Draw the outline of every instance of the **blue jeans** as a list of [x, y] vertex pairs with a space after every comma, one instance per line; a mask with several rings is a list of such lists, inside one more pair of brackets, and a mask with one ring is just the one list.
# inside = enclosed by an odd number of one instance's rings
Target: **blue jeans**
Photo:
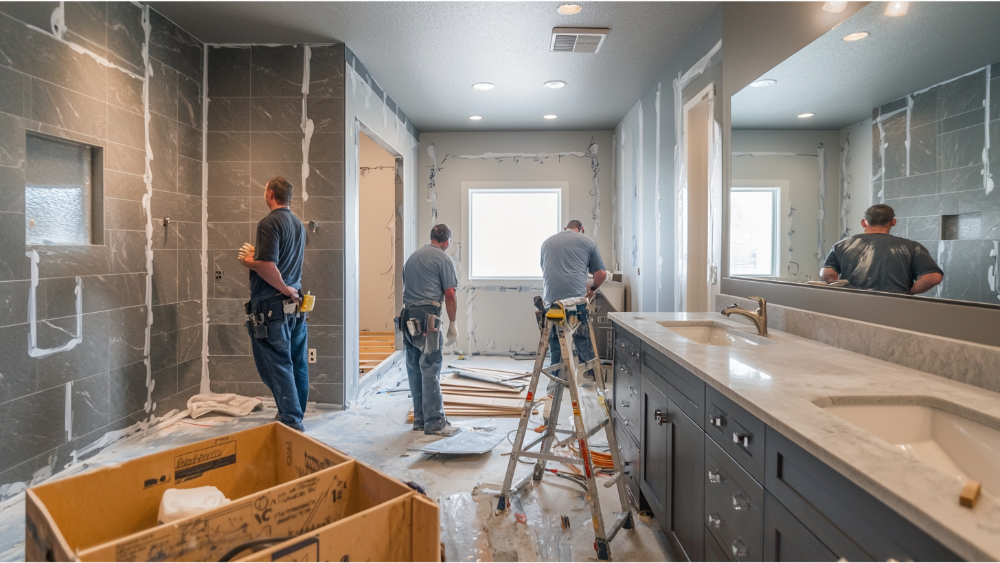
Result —
[[[573, 346], [580, 363], [595, 359], [595, 354], [590, 337], [589, 314], [588, 309], [584, 308], [578, 314], [581, 324], [573, 334]], [[554, 326], [549, 334], [550, 366], [562, 362], [562, 354], [556, 330]], [[558, 384], [549, 378], [547, 392], [551, 394]], [[561, 370], [557, 370], [554, 375], [562, 377]]]
[[247, 326], [251, 339], [253, 356], [259, 374], [263, 382], [273, 394], [276, 402], [280, 421], [293, 428], [304, 430], [302, 422], [309, 392], [308, 357], [308, 335], [307, 314], [294, 314], [281, 316], [274, 313], [281, 310], [281, 297], [253, 301], [253, 310], [267, 315], [270, 310], [273, 320], [267, 321], [267, 338], [255, 339], [253, 326], [248, 322]]
[[424, 351], [426, 337], [422, 334], [413, 337], [406, 328], [406, 321], [411, 318], [419, 320], [422, 329], [426, 329], [426, 318], [427, 314], [440, 315], [440, 309], [431, 306], [406, 308], [400, 316], [400, 326], [403, 333], [407, 372], [414, 411], [414, 429], [422, 427], [427, 435], [445, 428], [448, 422], [444, 412], [442, 393], [440, 387], [440, 373], [442, 365], [442, 355], [441, 346], [444, 336], [438, 331], [439, 343], [435, 352]]

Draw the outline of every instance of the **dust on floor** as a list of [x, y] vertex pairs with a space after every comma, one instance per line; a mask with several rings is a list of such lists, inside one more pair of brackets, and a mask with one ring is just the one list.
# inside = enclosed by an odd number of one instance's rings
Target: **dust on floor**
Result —
[[[388, 373], [350, 411], [308, 411], [304, 422], [307, 434], [399, 479], [418, 483], [441, 505], [441, 532], [448, 561], [596, 561], [592, 521], [584, 490], [570, 481], [549, 476], [525, 489], [507, 514], [494, 514], [497, 496], [507, 468], [511, 443], [506, 439], [490, 453], [479, 455], [428, 455], [406, 449], [425, 438], [422, 433], [412, 431], [406, 415], [411, 406], [405, 374], [401, 369]], [[86, 469], [120, 462], [185, 444], [272, 422], [275, 412], [268, 409], [241, 418], [205, 417], [195, 420], [187, 419], [116, 442], [82, 464], [48, 478], [54, 480]], [[611, 544], [612, 559], [619, 561], [669, 561], [674, 558], [665, 536], [655, 519], [640, 515], [633, 530], [622, 530]], [[24, 559], [24, 496], [23, 492], [0, 503], [0, 561], [20, 561]], [[495, 425], [495, 432], [508, 434], [517, 428], [518, 418], [470, 419], [452, 418], [453, 423], [468, 428]], [[598, 480], [605, 523], [613, 523], [619, 509], [616, 488], [602, 486], [611, 479], [603, 477]], [[530, 363], [506, 358], [475, 358], [476, 365], [490, 363], [506, 369], [530, 369]], [[531, 464], [520, 464], [514, 481], [530, 472]], [[515, 511], [526, 515], [527, 525], [515, 521]], [[570, 528], [564, 531], [560, 516], [569, 516]], [[604, 439], [603, 433], [598, 433], [593, 440]], [[532, 426], [542, 424], [539, 416]]]

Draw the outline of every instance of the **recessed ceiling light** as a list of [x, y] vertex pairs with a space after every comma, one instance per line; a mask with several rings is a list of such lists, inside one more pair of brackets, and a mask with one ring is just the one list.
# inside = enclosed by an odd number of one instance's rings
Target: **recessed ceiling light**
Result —
[[849, 34], [843, 37], [843, 41], [851, 42], [858, 41], [868, 37], [870, 35], [869, 32], [864, 31], [860, 32], [857, 32]]
[[908, 8], [909, 1], [892, 1], [888, 2], [884, 13], [885, 16], [893, 17], [897, 17], [906, 15]]
[[558, 89], [562, 88], [566, 86], [566, 82], [561, 80], [552, 80], [544, 83], [543, 86], [552, 89]]
[[563, 4], [558, 7], [557, 10], [560, 14], [567, 15], [573, 15], [578, 13], [582, 10], [582, 6], [578, 4]]
[[754, 82], [750, 84], [751, 87], [758, 88], [765, 87], [776, 84], [777, 81], [773, 79], [763, 79]]
[[804, 114], [800, 114], [796, 117], [801, 118], [809, 118], [814, 116], [816, 114], [812, 113], [802, 113]]
[[846, 9], [847, 5], [847, 0], [839, 0], [837, 1], [826, 1], [822, 7], [823, 10], [832, 13], [841, 13]]
[[553, 120], [557, 118], [557, 115], [551, 114], [547, 114], [543, 116], [543, 118], [549, 120]]
[[474, 121], [478, 121], [483, 119], [482, 116], [476, 115], [472, 115], [474, 116], [470, 116], [469, 119]]
[[484, 91], [492, 90], [495, 86], [494, 84], [486, 82], [478, 83], [472, 85], [473, 88], [477, 90]]

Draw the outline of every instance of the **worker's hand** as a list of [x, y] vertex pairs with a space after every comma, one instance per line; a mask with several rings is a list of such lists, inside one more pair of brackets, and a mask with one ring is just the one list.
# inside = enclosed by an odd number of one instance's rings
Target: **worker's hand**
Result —
[[238, 259], [240, 263], [246, 265], [247, 259], [252, 258], [255, 253], [255, 248], [248, 243], [244, 243], [240, 249], [238, 255]]
[[446, 335], [445, 346], [451, 346], [457, 343], [458, 334], [457, 333], [457, 325], [453, 320], [449, 325], [449, 327]]
[[593, 300], [596, 294], [597, 289], [593, 287], [590, 287], [586, 293], [585, 296], [589, 302], [590, 301]]
[[290, 286], [286, 286], [282, 293], [287, 296], [297, 304], [301, 304], [301, 299], [299, 295], [298, 290]]

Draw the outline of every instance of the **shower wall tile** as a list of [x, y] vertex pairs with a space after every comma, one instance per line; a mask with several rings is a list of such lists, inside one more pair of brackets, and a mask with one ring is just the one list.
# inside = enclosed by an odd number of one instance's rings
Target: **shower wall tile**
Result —
[[251, 96], [256, 97], [297, 97], [301, 99], [302, 89], [304, 58], [304, 48], [297, 46], [283, 46], [279, 47], [253, 46], [251, 50]]
[[179, 156], [195, 160], [200, 162], [202, 160], [203, 144], [203, 134], [201, 130], [197, 128], [191, 127], [182, 123], [178, 123], [178, 141], [177, 148]]
[[236, 132], [211, 132], [212, 122], [210, 117], [209, 124], [207, 159], [210, 162], [250, 162], [250, 133]]
[[[117, 107], [142, 115], [144, 112], [144, 106], [142, 96], [142, 81], [135, 78], [124, 73], [117, 72], [108, 74], [107, 81], [107, 99], [108, 103]], [[141, 56], [138, 64], [141, 65]], [[117, 1], [112, 4], [118, 4]]]
[[340, 162], [326, 162], [314, 163], [310, 162], [310, 173], [308, 181], [308, 191], [310, 195], [321, 196], [344, 197], [344, 165], [342, 161]]
[[154, 10], [150, 10], [150, 17], [151, 32], [150, 41], [150, 56], [166, 64], [192, 79], [201, 81], [203, 75], [202, 70], [204, 45], [199, 41]]
[[111, 408], [110, 401], [110, 373], [106, 372], [75, 381], [72, 387], [72, 434], [74, 438], [82, 436], [109, 424]]
[[302, 142], [303, 134], [299, 132], [253, 132], [251, 136], [251, 161], [269, 161], [302, 163]]
[[208, 125], [209, 131], [251, 131], [251, 103], [249, 97], [218, 97], [212, 96], [209, 106]]
[[141, 24], [142, 16], [142, 9], [130, 2], [114, 1], [108, 3], [107, 19], [108, 23], [107, 42], [110, 60], [117, 65], [127, 68], [136, 73], [143, 73], [142, 48], [144, 40], [144, 31]]
[[26, 460], [53, 449], [65, 441], [65, 389], [60, 386], [29, 395], [19, 400], [0, 405], [0, 471], [8, 469]]
[[213, 385], [217, 382], [261, 382], [252, 356], [212, 356], [209, 363], [211, 376], [211, 380]]
[[11, 69], [0, 67], [0, 112], [10, 114], [21, 117], [25, 117], [24, 108], [24, 95], [30, 80], [27, 76]]
[[208, 190], [209, 196], [250, 196], [250, 162], [212, 162], [208, 167]]
[[[302, 98], [253, 98], [250, 105], [251, 113], [251, 131], [260, 132], [290, 132], [301, 131], [302, 109]], [[309, 104], [310, 113], [314, 104]]]
[[107, 57], [108, 31], [108, 2], [99, 2], [81, 1], [64, 4], [64, 12], [65, 22], [68, 29], [67, 38], [83, 46], [101, 57]]
[[178, 104], [178, 110], [177, 119], [182, 124], [200, 130], [203, 126], [202, 80], [195, 80], [183, 75], [179, 75], [177, 84]]

